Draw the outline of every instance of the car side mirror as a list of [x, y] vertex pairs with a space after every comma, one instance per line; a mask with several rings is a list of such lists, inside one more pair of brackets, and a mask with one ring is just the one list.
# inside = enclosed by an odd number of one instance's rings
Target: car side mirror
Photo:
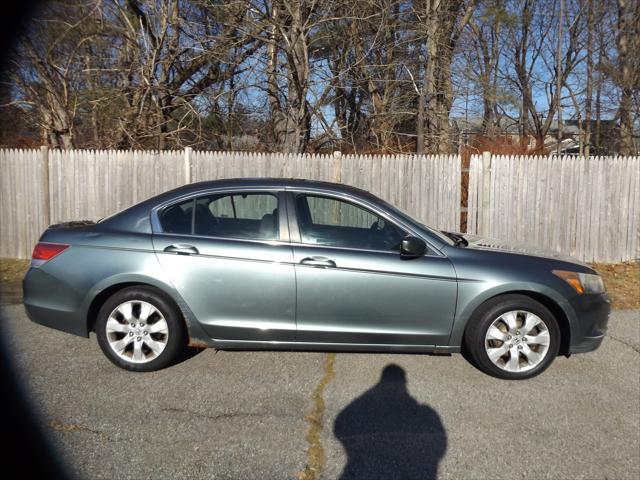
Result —
[[417, 237], [413, 236], [408, 236], [403, 238], [401, 244], [401, 258], [414, 258], [419, 257], [425, 254], [426, 250], [426, 243], [421, 239]]

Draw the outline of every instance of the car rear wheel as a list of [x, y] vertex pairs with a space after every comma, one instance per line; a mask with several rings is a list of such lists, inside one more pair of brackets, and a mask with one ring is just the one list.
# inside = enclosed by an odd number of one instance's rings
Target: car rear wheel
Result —
[[105, 355], [116, 365], [126, 370], [148, 372], [164, 368], [174, 362], [185, 346], [185, 330], [181, 319], [174, 306], [155, 290], [147, 287], [131, 287], [119, 291], [107, 300], [99, 311], [96, 326], [98, 342]]
[[553, 361], [558, 353], [560, 342], [560, 332], [556, 319], [544, 305], [528, 297], [521, 295], [505, 295], [491, 300], [484, 305], [471, 320], [465, 335], [466, 347], [478, 367], [488, 374], [505, 379], [523, 379], [530, 378], [544, 371]]

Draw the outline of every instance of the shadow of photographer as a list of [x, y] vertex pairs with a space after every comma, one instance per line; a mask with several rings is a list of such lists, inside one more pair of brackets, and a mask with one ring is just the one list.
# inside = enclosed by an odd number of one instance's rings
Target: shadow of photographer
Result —
[[378, 383], [352, 402], [337, 416], [334, 426], [334, 435], [342, 444], [347, 454], [347, 463], [340, 477], [342, 480], [353, 479], [436, 479], [439, 463], [446, 451], [447, 441], [445, 430], [437, 412], [428, 406], [419, 404], [408, 392], [405, 370], [393, 363], [384, 368]]

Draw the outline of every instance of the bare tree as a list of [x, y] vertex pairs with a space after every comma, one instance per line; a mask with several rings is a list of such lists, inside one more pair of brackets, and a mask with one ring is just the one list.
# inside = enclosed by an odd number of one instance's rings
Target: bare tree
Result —
[[633, 115], [632, 106], [634, 91], [637, 96], [637, 93], [640, 88], [640, 61], [638, 57], [638, 52], [640, 48], [640, 5], [639, 1], [618, 0], [617, 41], [618, 67], [615, 71], [614, 77], [619, 86], [621, 91], [618, 116], [620, 123], [619, 131], [620, 153], [624, 155], [630, 155], [636, 152], [636, 148], [634, 140]]
[[424, 96], [425, 108], [424, 129], [419, 118], [417, 132], [425, 131], [427, 139], [426, 148], [429, 152], [436, 153], [449, 152], [452, 148], [452, 142], [449, 118], [453, 102], [452, 67], [453, 58], [461, 33], [471, 18], [477, 2], [473, 1], [466, 2], [462, 0], [427, 0], [423, 3], [418, 3], [415, 7], [421, 33], [424, 43], [425, 59], [423, 80], [420, 95]]
[[593, 69], [593, 60], [594, 56], [593, 49], [593, 42], [595, 15], [593, 0], [587, 0], [587, 30], [586, 53], [587, 68], [586, 75], [585, 111], [585, 123], [584, 146], [583, 153], [587, 156], [591, 154], [592, 112], [593, 82], [594, 67]]
[[[563, 16], [567, 28], [564, 53], [558, 56], [556, 61], [552, 60], [558, 50], [558, 40], [553, 34], [558, 25], [552, 19], [558, 15], [548, 15], [551, 6], [557, 13], [558, 9], [557, 0], [549, 4], [524, 0], [522, 4], [522, 15], [516, 25], [510, 32], [510, 39], [513, 44], [513, 64], [515, 72], [514, 83], [521, 99], [520, 118], [521, 131], [523, 138], [527, 138], [529, 134], [533, 134], [535, 141], [535, 151], [540, 152], [544, 150], [544, 141], [552, 125], [554, 117], [559, 110], [562, 99], [562, 87], [566, 85], [567, 80], [582, 59], [581, 52], [579, 21], [583, 10], [576, 10], [573, 15]], [[540, 111], [534, 98], [536, 88], [547, 96], [546, 111]]]
[[275, 1], [270, 4], [266, 1], [263, 7], [269, 32], [267, 39], [267, 87], [273, 132], [277, 149], [287, 152], [304, 152], [307, 148], [310, 136], [311, 124], [310, 108], [307, 97], [309, 89], [310, 75], [309, 46], [312, 17], [316, 8], [316, 2], [304, 0], [293, 0], [289, 1]]
[[[170, 139], [172, 145], [181, 144], [183, 138], [192, 143], [198, 136], [199, 106], [197, 102], [210, 95], [217, 99], [222, 96], [228, 80], [238, 74], [238, 67], [259, 48], [256, 29], [243, 29], [249, 3], [238, 1], [223, 5], [195, 2], [185, 3], [174, 0], [170, 2], [156, 2], [129, 0], [123, 4], [116, 2], [114, 6], [123, 40], [118, 65], [124, 108], [119, 119], [120, 130], [119, 147], [135, 146], [147, 138], [157, 139], [157, 148], [166, 148]], [[191, 135], [184, 137], [185, 131], [189, 131]], [[140, 114], [148, 111], [146, 117]]]
[[555, 135], [555, 148], [564, 149], [564, 138], [579, 130], [580, 152], [636, 152], [640, 108], [638, 51], [640, 47], [640, 2], [626, 0], [463, 0], [131, 0], [52, 0], [36, 17], [19, 42], [3, 100], [4, 112], [18, 113], [33, 132], [51, 147], [174, 148], [190, 145], [200, 148], [231, 149], [245, 148], [291, 152], [304, 152], [338, 148], [353, 151], [443, 153], [458, 149], [457, 116], [461, 112], [478, 126], [477, 135], [495, 139], [517, 125], [525, 148], [537, 152], [548, 151]]
[[500, 87], [499, 67], [503, 52], [503, 34], [504, 26], [507, 21], [506, 13], [503, 0], [487, 1], [469, 20], [470, 42], [471, 46], [466, 62], [471, 63], [472, 69], [476, 74], [474, 78], [467, 77], [464, 81], [478, 84], [482, 101], [482, 134], [490, 138], [494, 137], [500, 128], [501, 115], [499, 105], [501, 98], [499, 93]]
[[80, 59], [88, 43], [98, 37], [101, 33], [86, 19], [95, 13], [99, 6], [96, 1], [88, 1], [72, 7], [60, 2], [51, 3], [44, 8], [40, 16], [33, 21], [28, 32], [20, 43], [12, 60], [14, 66], [12, 78], [17, 91], [14, 103], [22, 105], [26, 110], [36, 114], [31, 115], [45, 142], [53, 148], [72, 148], [76, 145], [75, 132], [75, 119], [83, 103], [82, 92], [86, 78]]

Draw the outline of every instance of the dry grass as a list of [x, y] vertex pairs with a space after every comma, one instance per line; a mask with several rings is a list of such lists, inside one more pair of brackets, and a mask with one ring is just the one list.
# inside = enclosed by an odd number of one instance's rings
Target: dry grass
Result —
[[[613, 309], [640, 309], [640, 262], [611, 264], [595, 264], [591, 265], [602, 275], [607, 290], [612, 299]], [[21, 283], [29, 264], [29, 260], [21, 260], [0, 258], [0, 289], [2, 293], [0, 304], [4, 305], [14, 303], [20, 303], [22, 299], [22, 287]]]
[[611, 264], [593, 264], [592, 267], [596, 269], [603, 278], [606, 289], [612, 299], [612, 305], [614, 309], [640, 309], [640, 262], [635, 262], [631, 263]]
[[22, 303], [22, 280], [29, 266], [29, 260], [18, 260], [14, 259], [0, 258], [0, 305], [5, 305], [18, 303]]
[[313, 403], [311, 410], [305, 418], [309, 424], [309, 426], [306, 438], [308, 443], [307, 456], [307, 463], [304, 469], [296, 474], [297, 480], [316, 480], [321, 474], [326, 460], [324, 450], [321, 439], [321, 435], [323, 426], [323, 418], [325, 407], [324, 396], [324, 391], [328, 383], [332, 380], [335, 375], [334, 369], [335, 353], [327, 353], [325, 359], [324, 375], [314, 390], [311, 398]]

